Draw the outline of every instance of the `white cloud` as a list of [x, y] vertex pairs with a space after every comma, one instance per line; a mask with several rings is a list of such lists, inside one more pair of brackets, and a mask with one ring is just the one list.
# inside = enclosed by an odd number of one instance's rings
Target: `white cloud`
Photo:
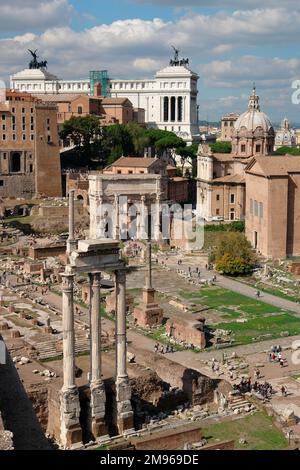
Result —
[[217, 55], [218, 54], [223, 54], [232, 50], [233, 49], [233, 45], [224, 44], [220, 44], [212, 49], [211, 52], [212, 53]]
[[8, 1], [1, 1], [0, 6], [0, 24], [1, 32], [10, 31], [23, 31], [30, 28], [36, 28], [40, 30], [47, 27], [64, 24], [68, 23], [73, 12], [73, 8], [67, 0], [12, 0]]
[[133, 62], [133, 66], [136, 70], [148, 72], [154, 72], [160, 69], [163, 65], [161, 61], [154, 60], [150, 58], [138, 58]]
[[[133, 3], [140, 4], [151, 4], [163, 6], [180, 7], [188, 7], [192, 6], [196, 7], [223, 8], [238, 8], [240, 9], [260, 7], [262, 3], [261, 0], [184, 0], [184, 6], [182, 0], [132, 0]], [[282, 6], [282, 0], [264, 0], [264, 7], [278, 7]], [[298, 0], [284, 0], [284, 5], [291, 7], [297, 7], [299, 4]]]

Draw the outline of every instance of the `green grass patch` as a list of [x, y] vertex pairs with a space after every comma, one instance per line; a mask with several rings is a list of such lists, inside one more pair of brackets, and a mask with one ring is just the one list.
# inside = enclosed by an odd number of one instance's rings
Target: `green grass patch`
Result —
[[[288, 441], [279, 429], [274, 424], [273, 419], [262, 412], [256, 412], [255, 414], [228, 422], [224, 422], [202, 427], [203, 437], [207, 439], [209, 444], [213, 444], [221, 441], [234, 440], [236, 449], [253, 450], [283, 450], [288, 448]], [[245, 439], [248, 442], [245, 445], [238, 443], [241, 438]]]

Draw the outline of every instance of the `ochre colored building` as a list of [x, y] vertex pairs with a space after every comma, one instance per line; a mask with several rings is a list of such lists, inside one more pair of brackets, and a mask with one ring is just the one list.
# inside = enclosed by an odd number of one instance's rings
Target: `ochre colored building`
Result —
[[245, 169], [252, 157], [259, 156], [268, 157], [273, 152], [275, 134], [271, 123], [267, 115], [260, 110], [259, 99], [254, 88], [250, 96], [247, 111], [239, 116], [235, 121], [232, 133], [232, 153], [214, 154], [208, 145], [200, 145], [198, 155], [197, 190], [197, 212], [207, 221], [221, 220], [230, 221], [244, 219], [245, 213]]
[[61, 175], [57, 118], [57, 109], [56, 105], [42, 102], [41, 100], [26, 93], [11, 91], [7, 90], [5, 98], [0, 104], [0, 119], [1, 123], [0, 136], [0, 197], [17, 197], [30, 198], [37, 195], [50, 197], [61, 196]]
[[272, 156], [268, 157], [254, 157], [246, 168], [246, 236], [257, 251], [267, 258], [280, 259], [300, 255], [300, 157], [292, 156]]

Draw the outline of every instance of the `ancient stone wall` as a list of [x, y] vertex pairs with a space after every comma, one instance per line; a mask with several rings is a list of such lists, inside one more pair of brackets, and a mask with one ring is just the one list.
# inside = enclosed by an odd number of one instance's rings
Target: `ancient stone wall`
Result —
[[135, 450], [179, 450], [184, 448], [185, 444], [190, 444], [201, 441], [201, 430], [197, 424], [193, 424], [187, 426], [181, 427], [177, 429], [158, 432], [150, 436], [146, 436], [143, 438], [135, 439], [131, 439], [131, 442], [135, 448]]

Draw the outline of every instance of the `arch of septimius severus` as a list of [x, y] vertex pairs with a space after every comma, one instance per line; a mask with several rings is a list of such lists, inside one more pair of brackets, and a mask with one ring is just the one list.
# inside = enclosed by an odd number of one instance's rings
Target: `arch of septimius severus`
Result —
[[69, 448], [82, 441], [82, 432], [80, 424], [80, 408], [79, 393], [75, 381], [74, 300], [74, 281], [76, 276], [87, 272], [90, 282], [90, 336], [91, 340], [90, 355], [90, 372], [89, 376], [90, 400], [91, 432], [95, 440], [107, 435], [105, 420], [105, 407], [106, 399], [101, 367], [101, 335], [100, 294], [101, 272], [110, 272], [115, 280], [116, 304], [116, 376], [115, 380], [117, 409], [117, 426], [119, 434], [133, 429], [133, 413], [131, 405], [131, 389], [129, 383], [127, 371], [126, 310], [126, 268], [124, 263], [120, 258], [118, 241], [107, 239], [90, 239], [76, 241], [74, 233], [74, 193], [70, 190], [69, 199], [69, 238], [67, 243], [68, 263], [62, 276], [63, 347], [63, 384], [60, 394], [60, 412], [61, 430], [60, 439], [62, 447]]

